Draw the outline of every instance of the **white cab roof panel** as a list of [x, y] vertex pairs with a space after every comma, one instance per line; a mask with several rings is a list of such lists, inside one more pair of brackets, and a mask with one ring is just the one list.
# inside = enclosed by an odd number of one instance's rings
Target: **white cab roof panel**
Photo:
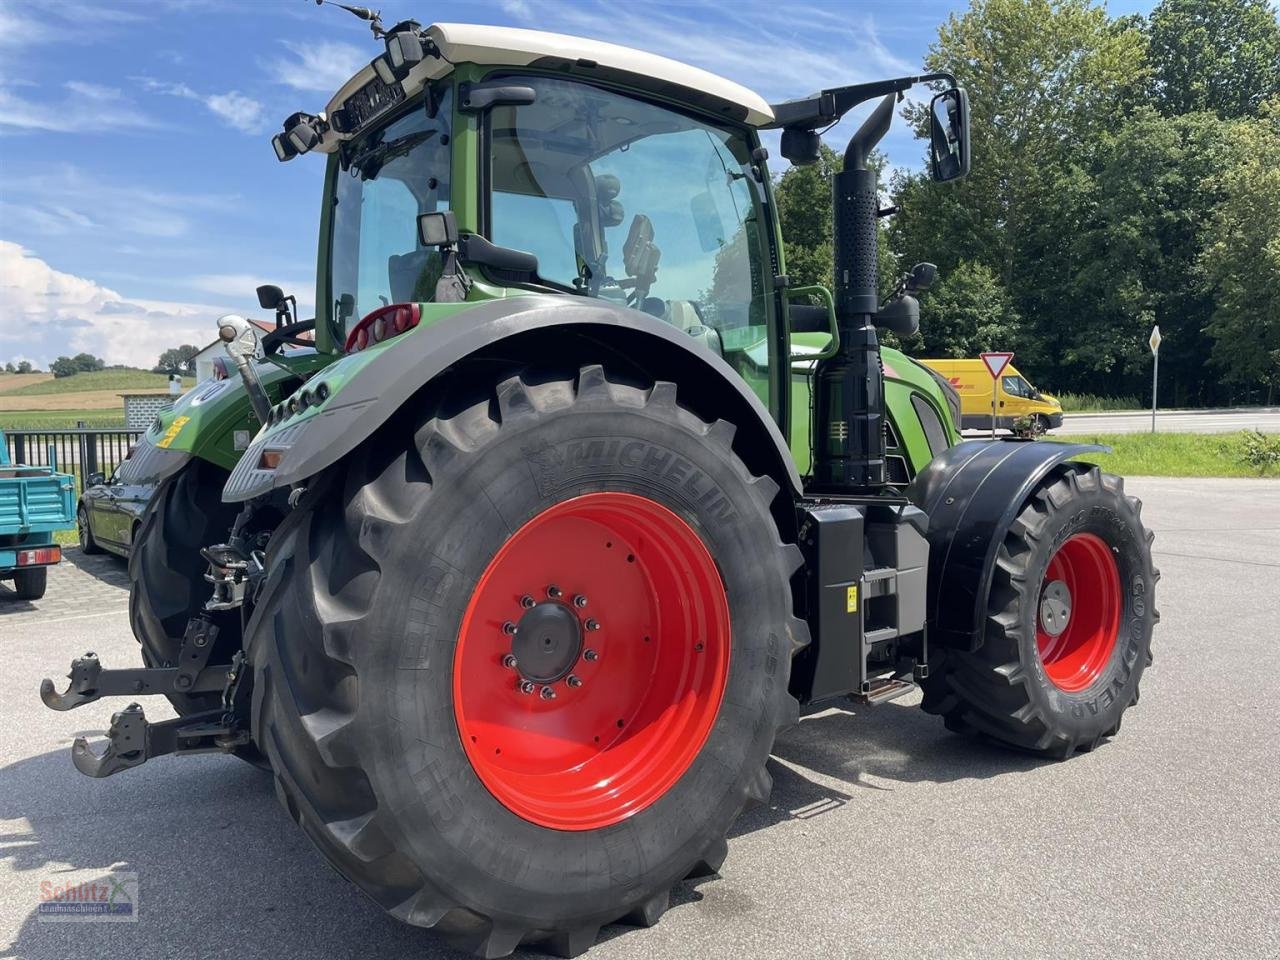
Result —
[[742, 108], [747, 123], [758, 126], [773, 120], [771, 107], [761, 96], [745, 87], [704, 70], [661, 56], [601, 41], [526, 29], [481, 25], [444, 23], [432, 25], [428, 30], [445, 56], [454, 63], [471, 62], [483, 65], [526, 66], [544, 58], [593, 61], [603, 69], [654, 78], [663, 82], [701, 92]]

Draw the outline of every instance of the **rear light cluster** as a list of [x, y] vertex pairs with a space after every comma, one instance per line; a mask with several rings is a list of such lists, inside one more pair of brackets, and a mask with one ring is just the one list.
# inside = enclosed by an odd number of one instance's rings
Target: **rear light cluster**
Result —
[[34, 566], [60, 563], [61, 555], [59, 546], [48, 547], [17, 551], [17, 566]]
[[267, 426], [272, 427], [309, 408], [321, 405], [332, 394], [329, 386], [323, 381], [312, 387], [306, 388], [277, 404], [269, 412]]
[[415, 303], [410, 304], [391, 304], [380, 308], [368, 314], [350, 332], [345, 344], [345, 352], [354, 353], [395, 336], [417, 326], [421, 318], [420, 306]]

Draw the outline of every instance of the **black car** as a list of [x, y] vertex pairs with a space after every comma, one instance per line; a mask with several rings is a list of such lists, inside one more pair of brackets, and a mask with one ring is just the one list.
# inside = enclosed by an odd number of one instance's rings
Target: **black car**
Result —
[[77, 524], [80, 547], [86, 553], [96, 553], [104, 550], [127, 558], [139, 529], [142, 516], [155, 489], [154, 485], [135, 485], [120, 481], [116, 470], [109, 479], [99, 472], [88, 477], [88, 484], [80, 499], [77, 514]]

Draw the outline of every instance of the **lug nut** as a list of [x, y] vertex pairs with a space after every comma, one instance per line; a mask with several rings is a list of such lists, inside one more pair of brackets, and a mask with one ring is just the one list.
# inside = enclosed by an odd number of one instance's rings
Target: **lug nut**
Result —
[[586, 596], [580, 594], [574, 596], [573, 601], [574, 606], [578, 608], [583, 608], [587, 606], [588, 600]]
[[536, 685], [531, 681], [526, 680], [519, 683], [518, 686], [519, 691], [524, 694], [533, 694]]
[[600, 628], [600, 624], [594, 619], [588, 619], [585, 624], [586, 629], [589, 631], [595, 631]]
[[512, 654], [507, 654], [502, 661], [503, 666], [509, 669], [515, 669], [518, 664], [517, 658]]
[[521, 606], [527, 609], [535, 606], [536, 602], [532, 597], [528, 595], [521, 596], [520, 602]]
[[582, 686], [582, 680], [575, 675], [571, 675], [568, 676], [566, 681], [569, 687], [576, 688]]
[[599, 655], [594, 649], [587, 648], [583, 653], [583, 657], [585, 661], [593, 662], [597, 660]]
[[556, 694], [553, 688], [549, 686], [543, 686], [540, 691], [540, 695], [543, 700], [550, 700], [555, 698]]
[[561, 589], [556, 584], [551, 584], [546, 589], [547, 597], [554, 599], [561, 597], [562, 593]]
[[507, 621], [502, 624], [502, 629], [505, 634], [513, 635], [518, 631], [516, 626], [512, 621]]

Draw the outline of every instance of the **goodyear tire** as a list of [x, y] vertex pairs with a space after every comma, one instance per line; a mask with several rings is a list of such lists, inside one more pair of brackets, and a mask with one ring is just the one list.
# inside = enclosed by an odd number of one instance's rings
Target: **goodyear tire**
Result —
[[1064, 758], [1079, 750], [1091, 750], [1104, 738], [1117, 734], [1124, 711], [1138, 700], [1141, 675], [1151, 661], [1151, 635], [1158, 616], [1153, 602], [1158, 573], [1152, 565], [1150, 546], [1153, 536], [1141, 525], [1139, 500], [1124, 495], [1122, 479], [1090, 466], [1071, 463], [1048, 475], [1024, 506], [999, 548], [988, 605], [984, 643], [975, 653], [950, 652], [925, 683], [924, 710], [943, 716], [951, 730], [979, 734], [1023, 750]]
[[[176, 663], [188, 620], [197, 614], [210, 595], [210, 586], [203, 578], [208, 567], [199, 550], [226, 538], [240, 507], [222, 503], [221, 492], [228, 474], [210, 462], [194, 459], [178, 473], [162, 482], [152, 497], [135, 536], [129, 559], [131, 627], [142, 648], [144, 662], [153, 667]], [[216, 620], [220, 633], [209, 662], [227, 662], [240, 645], [239, 617], [221, 614]], [[190, 695], [173, 694], [168, 698], [181, 715], [217, 708], [222, 696], [217, 693]]]
[[771, 479], [752, 476], [731, 449], [734, 428], [723, 420], [709, 425], [679, 405], [671, 382], [644, 388], [610, 383], [598, 365], [561, 380], [526, 372], [500, 384], [493, 395], [401, 417], [315, 484], [271, 541], [268, 580], [247, 631], [254, 672], [253, 736], [273, 768], [281, 801], [336, 869], [397, 918], [443, 933], [455, 946], [486, 957], [505, 956], [523, 942], [539, 942], [564, 957], [590, 948], [601, 925], [621, 920], [650, 926], [665, 912], [670, 888], [688, 876], [715, 873], [726, 856], [726, 830], [749, 801], [765, 801], [772, 783], [764, 767], [778, 729], [795, 722], [799, 709], [787, 689], [792, 654], [808, 641], [804, 624], [793, 617], [789, 581], [801, 554], [781, 541], [769, 508], [778, 488]]

